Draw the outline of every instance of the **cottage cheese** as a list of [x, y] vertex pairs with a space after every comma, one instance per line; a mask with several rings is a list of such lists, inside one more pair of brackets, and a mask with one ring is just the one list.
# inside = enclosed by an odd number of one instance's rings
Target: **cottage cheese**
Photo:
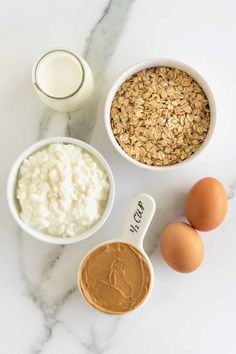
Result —
[[33, 154], [28, 158], [24, 160], [20, 168], [16, 192], [16, 196], [19, 201], [21, 209], [21, 218], [27, 223], [47, 234], [62, 237], [77, 236], [90, 228], [101, 218], [107, 203], [110, 187], [108, 176], [97, 160], [91, 154], [75, 145], [58, 143], [52, 144], [41, 150]]

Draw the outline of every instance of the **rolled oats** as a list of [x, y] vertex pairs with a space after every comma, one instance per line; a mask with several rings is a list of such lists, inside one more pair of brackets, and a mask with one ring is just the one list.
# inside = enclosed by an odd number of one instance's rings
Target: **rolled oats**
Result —
[[163, 166], [175, 164], [186, 159], [196, 151], [205, 139], [210, 125], [210, 116], [209, 103], [204, 92], [197, 82], [188, 74], [178, 69], [166, 67], [155, 67], [140, 71], [122, 84], [115, 96], [112, 103], [111, 112], [111, 124], [114, 136], [123, 150], [134, 159], [142, 163], [155, 166]]

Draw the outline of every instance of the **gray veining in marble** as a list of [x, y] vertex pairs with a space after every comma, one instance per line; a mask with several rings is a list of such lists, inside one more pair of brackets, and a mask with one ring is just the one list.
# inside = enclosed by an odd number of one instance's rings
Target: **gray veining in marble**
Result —
[[[1, 71], [0, 103], [1, 107], [1, 175], [0, 272], [2, 283], [0, 295], [1, 331], [0, 354], [118, 354], [122, 353], [151, 354], [155, 353], [172, 354], [210, 354], [236, 354], [235, 319], [236, 308], [235, 303], [236, 292], [235, 281], [236, 180], [234, 165], [236, 153], [234, 132], [236, 128], [234, 109], [236, 78], [235, 64], [236, 52], [232, 44], [236, 39], [235, 15], [236, 1], [216, 2], [212, 0], [184, 1], [105, 0], [91, 1], [84, 0], [25, 2], [2, 0], [6, 3], [1, 9], [1, 59], [0, 63]], [[212, 89], [217, 102], [217, 125], [215, 137], [206, 152], [193, 164], [169, 173], [145, 171], [134, 166], [121, 157], [111, 145], [105, 131], [102, 109], [104, 98], [114, 75], [127, 66], [146, 58], [156, 56], [171, 57], [187, 63], [201, 73]], [[85, 137], [85, 140], [94, 144], [107, 160], [114, 174], [117, 194], [111, 214], [103, 227], [92, 237], [77, 244], [65, 246], [49, 245], [34, 239], [18, 229], [7, 207], [5, 184], [8, 172], [14, 160], [32, 141], [52, 136]], [[83, 257], [97, 244], [113, 236], [121, 225], [127, 201], [132, 195], [141, 191], [151, 194], [157, 202], [157, 212], [145, 238], [144, 247], [151, 259], [155, 273], [153, 293], [142, 308], [125, 316], [107, 316], [90, 307], [80, 295], [76, 285], [78, 267]], [[214, 176], [223, 183], [227, 191], [229, 207], [225, 221], [220, 227], [208, 233], [201, 233], [205, 249], [205, 258], [202, 266], [195, 273], [181, 274], [173, 271], [165, 263], [158, 247], [160, 235], [166, 224], [175, 220], [185, 220], [183, 207], [186, 194], [194, 182], [206, 176]], [[70, 114], [55, 112], [44, 106], [33, 91], [30, 72], [32, 64], [40, 50], [54, 45], [67, 47], [77, 51], [86, 58], [94, 72], [96, 87], [93, 99], [79, 111]]]
[[112, 55], [113, 55], [116, 46], [124, 27], [129, 14], [129, 11], [134, 0], [110, 0], [101, 17], [91, 31], [87, 39], [86, 46], [82, 55], [90, 65], [94, 76], [95, 84], [95, 89], [94, 94], [89, 103], [83, 107], [78, 111], [71, 113], [71, 129], [74, 137], [81, 138], [81, 139], [89, 142], [90, 134], [95, 124], [97, 116], [97, 107], [104, 82], [106, 73], [106, 68]]
[[42, 351], [45, 344], [50, 340], [53, 330], [53, 329], [57, 322], [57, 315], [61, 308], [67, 300], [77, 289], [76, 284], [71, 288], [52, 302], [47, 300], [47, 296], [42, 290], [41, 286], [45, 281], [49, 279], [52, 271], [56, 264], [59, 260], [61, 256], [64, 246], [56, 246], [49, 256], [43, 270], [41, 280], [39, 284], [34, 284], [29, 278], [25, 269], [24, 263], [22, 258], [24, 253], [22, 249], [23, 246], [21, 237], [23, 232], [19, 228], [18, 230], [19, 261], [19, 267], [21, 274], [25, 287], [25, 295], [29, 297], [33, 302], [37, 308], [41, 311], [43, 319], [43, 329], [38, 338], [34, 344], [34, 348], [32, 350], [32, 354], [40, 354]]
[[[107, 5], [101, 17], [94, 26], [87, 38], [86, 45], [83, 55], [90, 65], [94, 75], [95, 83], [95, 91], [93, 97], [88, 104], [78, 111], [70, 113], [56, 113], [48, 108], [40, 123], [37, 139], [45, 138], [48, 134], [53, 118], [57, 119], [57, 114], [63, 122], [61, 134], [63, 135], [75, 137], [88, 141], [97, 116], [96, 108], [100, 97], [100, 88], [104, 79], [107, 64], [114, 51], [120, 35], [128, 17], [129, 11], [134, 0], [122, 1], [124, 0], [110, 0]], [[22, 249], [23, 245], [21, 239], [22, 231], [18, 230], [19, 250], [19, 260], [21, 273], [25, 286], [26, 293], [41, 312], [43, 317], [43, 327], [41, 332], [33, 345], [32, 354], [40, 354], [51, 337], [54, 327], [58, 322], [57, 315], [67, 300], [76, 290], [75, 284], [68, 290], [60, 296], [52, 301], [47, 299], [47, 294], [45, 294], [41, 287], [44, 282], [48, 280], [63, 254], [64, 246], [55, 246], [48, 257], [43, 269], [41, 279], [39, 284], [33, 284], [27, 275], [22, 257], [23, 253]], [[78, 343], [89, 353], [103, 353], [106, 347], [99, 347], [96, 338], [96, 332], [93, 326], [91, 326], [89, 340], [81, 342], [77, 337]], [[109, 337], [112, 337], [120, 318], [116, 317], [110, 330]]]
[[114, 318], [113, 324], [110, 328], [109, 332], [107, 335], [108, 340], [107, 341], [104, 345], [100, 345], [98, 339], [98, 335], [94, 326], [91, 326], [90, 330], [89, 341], [80, 341], [81, 345], [85, 349], [87, 353], [96, 354], [102, 354], [108, 351], [109, 349], [109, 340], [111, 340], [121, 319], [120, 315], [119, 317]]
[[53, 113], [48, 109], [47, 113], [45, 115], [40, 122], [39, 125], [37, 140], [39, 140], [45, 138], [45, 136], [48, 130], [49, 125], [52, 119], [51, 114]]
[[[124, 28], [132, 4], [135, 0], [110, 0], [107, 5], [102, 15], [92, 29], [86, 40], [86, 45], [82, 55], [89, 64], [94, 75], [95, 87], [94, 94], [87, 104], [80, 109], [74, 112], [64, 114], [64, 118], [66, 122], [66, 128], [63, 135], [79, 138], [88, 142], [90, 139], [91, 133], [97, 118], [97, 108], [106, 73], [106, 68], [113, 53]], [[40, 123], [38, 139], [40, 139], [44, 137], [50, 123], [51, 118], [55, 114], [53, 110], [48, 110], [45, 116]]]

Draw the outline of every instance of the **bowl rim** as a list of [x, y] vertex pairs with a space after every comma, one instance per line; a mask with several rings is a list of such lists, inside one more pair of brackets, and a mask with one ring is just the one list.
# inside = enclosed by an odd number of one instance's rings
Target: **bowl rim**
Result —
[[[137, 166], [148, 170], [157, 171], [168, 171], [176, 169], [186, 165], [197, 159], [206, 149], [212, 139], [216, 125], [216, 107], [214, 95], [210, 87], [202, 75], [190, 66], [180, 61], [171, 58], [157, 57], [155, 58], [151, 58], [140, 61], [132, 65], [120, 74], [111, 87], [107, 95], [104, 108], [104, 117], [106, 130], [112, 144], [118, 152], [121, 155], [128, 161]], [[136, 73], [142, 70], [153, 67], [157, 67], [159, 66], [163, 66], [176, 68], [186, 72], [188, 74], [193, 77], [202, 88], [206, 95], [210, 106], [210, 124], [208, 132], [204, 140], [196, 152], [183, 161], [176, 164], [164, 166], [154, 166], [145, 164], [138, 161], [129, 156], [121, 147], [115, 139], [111, 126], [110, 112], [113, 99], [120, 86], [128, 79]]]
[[[69, 137], [54, 137], [40, 140], [34, 143], [24, 150], [14, 162], [11, 168], [8, 176], [6, 189], [8, 206], [14, 219], [21, 228], [29, 235], [39, 240], [52, 244], [58, 244], [65, 245], [79, 242], [86, 239], [94, 234], [105, 222], [110, 214], [113, 206], [115, 194], [115, 184], [112, 172], [106, 160], [99, 151], [89, 144], [77, 139]], [[24, 222], [21, 218], [16, 204], [17, 202], [15, 198], [15, 191], [18, 173], [23, 160], [31, 155], [35, 152], [53, 143], [59, 143], [72, 144], [80, 147], [87, 151], [98, 160], [107, 173], [110, 184], [110, 190], [108, 200], [102, 216], [94, 226], [77, 236], [75, 236], [64, 238], [52, 235], [46, 234], [34, 228], [30, 225]]]

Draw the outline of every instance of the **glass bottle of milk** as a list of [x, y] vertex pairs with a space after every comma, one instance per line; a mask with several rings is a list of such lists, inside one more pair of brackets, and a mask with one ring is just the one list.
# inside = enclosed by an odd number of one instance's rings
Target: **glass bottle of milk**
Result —
[[94, 86], [93, 76], [89, 66], [84, 59], [66, 49], [55, 49], [49, 51], [40, 58], [35, 64], [33, 68], [32, 75], [33, 83], [37, 93], [41, 100], [48, 106], [57, 111], [64, 112], [70, 112], [76, 110], [82, 106], [85, 101], [91, 96]]

